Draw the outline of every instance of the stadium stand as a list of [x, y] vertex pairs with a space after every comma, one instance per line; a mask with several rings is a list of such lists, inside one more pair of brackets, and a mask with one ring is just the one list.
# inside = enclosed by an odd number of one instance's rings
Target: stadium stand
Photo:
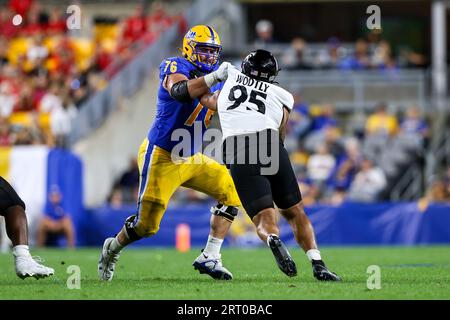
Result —
[[[11, 0], [6, 8], [2, 8], [0, 20], [0, 114], [2, 125], [2, 145], [45, 144], [51, 146], [67, 147], [66, 139], [71, 130], [72, 123], [83, 103], [96, 93], [104, 89], [108, 81], [137, 54], [156, 39], [179, 17], [169, 16], [161, 3], [155, 2], [149, 15], [145, 14], [141, 6], [137, 7], [135, 14], [123, 19], [105, 19], [101, 17], [94, 19], [93, 32], [91, 37], [83, 37], [73, 36], [66, 27], [65, 13], [57, 6], [45, 8], [37, 1], [17, 1]], [[13, 16], [19, 13], [24, 19], [20, 25], [13, 25]]]
[[[433, 236], [426, 228], [414, 229], [411, 237], [381, 234], [383, 218], [390, 214], [397, 218], [398, 228], [409, 228], [406, 212], [418, 219], [427, 211], [426, 222], [429, 226], [442, 217], [450, 200], [450, 188], [448, 112], [442, 117], [435, 115], [429, 92], [429, 57], [384, 38], [378, 31], [345, 39], [335, 36], [319, 40], [301, 35], [283, 39], [276, 24], [266, 19], [251, 25], [243, 25], [243, 9], [233, 1], [210, 2], [203, 0], [186, 2], [170, 1], [165, 7], [158, 2], [144, 15], [145, 8], [139, 5], [123, 15], [117, 9], [113, 15], [94, 14], [89, 35], [69, 32], [64, 28], [64, 11], [32, 0], [18, 1], [11, 0], [0, 15], [0, 134], [1, 157], [11, 159], [10, 148], [23, 152], [19, 145], [26, 145], [40, 154], [40, 146], [47, 145], [45, 171], [52, 183], [68, 184], [60, 190], [74, 195], [65, 209], [72, 213], [77, 233], [77, 244], [95, 244], [116, 229], [135, 207], [138, 180], [135, 163], [129, 159], [138, 150], [134, 146], [148, 128], [155, 111], [152, 107], [157, 83], [154, 72], [164, 56], [178, 54], [176, 49], [188, 25], [210, 22], [218, 27], [224, 45], [223, 58], [238, 66], [243, 56], [257, 46], [271, 50], [279, 60], [282, 70], [278, 77], [279, 84], [294, 93], [295, 106], [291, 114], [285, 145], [290, 154], [305, 205], [311, 208], [314, 223], [320, 224], [319, 239], [322, 243], [401, 243], [450, 241], [442, 229]], [[208, 214], [210, 199], [194, 191], [181, 189], [175, 194], [160, 233], [152, 240], [154, 244], [172, 245], [174, 238], [172, 233], [176, 225], [188, 221], [191, 225], [193, 235], [203, 234], [208, 225], [188, 218], [193, 211], [200, 221], [199, 211]], [[354, 223], [376, 227], [362, 230], [351, 239], [345, 237], [355, 215], [362, 217]], [[19, 12], [25, 19], [20, 28], [11, 24], [12, 17]], [[70, 161], [69, 174], [62, 174], [64, 160]], [[118, 138], [117, 125], [130, 136]], [[77, 185], [73, 190], [66, 179], [75, 177]], [[254, 27], [259, 29], [259, 37], [251, 38]], [[171, 6], [187, 10], [181, 16]], [[386, 201], [415, 201], [409, 203], [383, 203]], [[200, 244], [202, 239], [193, 237], [193, 245]], [[356, 205], [352, 201], [362, 201], [366, 204]], [[342, 226], [338, 233], [333, 226]]]

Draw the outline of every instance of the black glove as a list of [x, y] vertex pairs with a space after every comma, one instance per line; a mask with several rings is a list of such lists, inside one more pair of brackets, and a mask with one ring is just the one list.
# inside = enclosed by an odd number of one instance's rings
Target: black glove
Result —
[[190, 78], [191, 79], [193, 79], [201, 77], [204, 75], [202, 72], [196, 69], [194, 69], [189, 72]]

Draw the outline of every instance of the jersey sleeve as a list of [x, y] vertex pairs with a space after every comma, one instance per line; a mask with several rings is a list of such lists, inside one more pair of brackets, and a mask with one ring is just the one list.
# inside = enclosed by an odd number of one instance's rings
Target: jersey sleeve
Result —
[[189, 78], [190, 78], [189, 69], [184, 62], [177, 58], [168, 58], [162, 61], [160, 65], [160, 78], [164, 78], [167, 75], [178, 73], [176, 74], [182, 74]]
[[289, 111], [291, 111], [293, 107], [294, 103], [294, 99], [292, 94], [285, 90], [281, 88], [279, 88], [278, 93], [278, 97], [283, 106], [287, 107]]

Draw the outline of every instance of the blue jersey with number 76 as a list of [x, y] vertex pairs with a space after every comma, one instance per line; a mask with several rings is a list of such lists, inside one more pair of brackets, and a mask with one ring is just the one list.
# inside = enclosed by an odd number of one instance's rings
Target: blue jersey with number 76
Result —
[[[180, 142], [180, 135], [171, 136], [176, 129], [183, 129], [189, 133], [190, 145], [191, 146], [189, 154], [178, 154], [184, 157], [192, 155], [200, 150], [202, 138], [194, 137], [194, 134], [199, 134], [203, 135], [204, 130], [208, 127], [210, 119], [214, 112], [200, 105], [199, 99], [184, 103], [178, 101], [171, 97], [169, 93], [163, 86], [164, 78], [168, 75], [177, 73], [182, 74], [191, 79], [193, 78], [192, 74], [196, 71], [196, 67], [186, 59], [181, 57], [172, 57], [164, 60], [160, 65], [159, 87], [157, 101], [157, 111], [155, 120], [149, 131], [148, 136], [149, 143], [156, 145], [169, 152]], [[224, 83], [220, 83], [211, 88], [211, 93], [221, 89]], [[194, 132], [194, 127], [198, 127], [195, 133]], [[197, 131], [201, 126], [201, 133]], [[188, 135], [183, 134], [183, 139]], [[193, 124], [197, 122], [196, 126]]]

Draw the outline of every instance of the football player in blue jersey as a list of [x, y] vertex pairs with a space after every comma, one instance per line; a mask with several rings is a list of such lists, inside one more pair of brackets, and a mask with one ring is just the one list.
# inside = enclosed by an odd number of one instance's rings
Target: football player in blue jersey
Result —
[[178, 161], [172, 161], [172, 151], [179, 141], [173, 141], [172, 134], [176, 129], [183, 129], [190, 133], [191, 140], [194, 141], [194, 122], [201, 122], [202, 129], [206, 128], [213, 113], [201, 105], [198, 98], [207, 92], [190, 85], [197, 77], [207, 74], [211, 93], [221, 88], [219, 82], [220, 78], [226, 71], [226, 67], [219, 67], [219, 59], [222, 47], [217, 33], [211, 26], [199, 25], [189, 29], [183, 40], [182, 57], [173, 57], [163, 60], [160, 66], [160, 81], [158, 95], [156, 119], [139, 149], [138, 160], [140, 175], [139, 195], [136, 214], [129, 217], [120, 231], [115, 237], [107, 238], [104, 243], [98, 266], [98, 271], [100, 279], [109, 281], [113, 278], [115, 267], [122, 249], [129, 244], [142, 238], [151, 236], [157, 233], [162, 218], [172, 195], [178, 187], [182, 186], [202, 192], [216, 199], [219, 203], [211, 209], [211, 228], [206, 247], [192, 265], [201, 273], [206, 273], [215, 279], [228, 280], [232, 279], [232, 274], [222, 265], [220, 250], [224, 238], [241, 204], [232, 179], [225, 166], [204, 155], [195, 149], [196, 145], [192, 142], [189, 154], [182, 154]]

